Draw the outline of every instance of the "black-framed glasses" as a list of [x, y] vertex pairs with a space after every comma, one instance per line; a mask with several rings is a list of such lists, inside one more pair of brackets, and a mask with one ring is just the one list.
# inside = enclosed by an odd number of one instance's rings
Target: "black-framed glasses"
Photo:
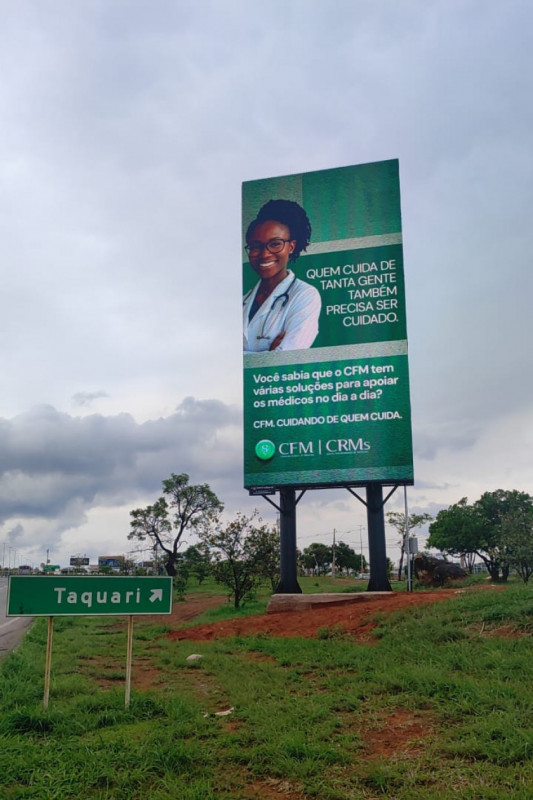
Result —
[[286, 243], [291, 241], [291, 239], [284, 239], [280, 237], [275, 237], [266, 242], [257, 241], [253, 241], [245, 245], [245, 248], [248, 254], [256, 254], [262, 252], [265, 247], [270, 253], [275, 254], [282, 251]]

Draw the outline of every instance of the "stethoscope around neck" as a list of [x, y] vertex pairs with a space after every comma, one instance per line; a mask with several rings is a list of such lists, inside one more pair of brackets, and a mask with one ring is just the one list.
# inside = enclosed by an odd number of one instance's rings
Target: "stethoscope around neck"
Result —
[[[265, 334], [265, 328], [270, 317], [273, 312], [278, 301], [282, 301], [278, 308], [278, 314], [287, 304], [289, 300], [289, 294], [297, 279], [295, 276], [285, 291], [276, 296], [273, 300], [268, 311], [263, 320], [261, 328], [261, 333], [256, 336], [257, 340], [265, 339], [267, 340], [273, 338], [270, 336]], [[245, 296], [243, 300], [243, 307], [250, 297], [254, 290], [252, 288]]]

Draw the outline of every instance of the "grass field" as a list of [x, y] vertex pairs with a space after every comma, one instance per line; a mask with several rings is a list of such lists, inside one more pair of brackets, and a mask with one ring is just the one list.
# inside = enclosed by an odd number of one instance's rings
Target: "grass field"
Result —
[[[130, 710], [124, 708], [126, 621], [120, 618], [56, 618], [49, 711], [42, 711], [46, 619], [38, 619], [21, 647], [0, 664], [0, 798], [6, 800], [272, 800], [381, 798], [463, 800], [512, 798], [526, 800], [533, 798], [533, 587], [511, 584], [503, 590], [477, 591], [473, 587], [447, 601], [379, 617], [372, 643], [360, 644], [333, 626], [314, 639], [276, 639], [262, 635], [198, 643], [165, 639], [167, 626], [135, 619], [134, 686]], [[265, 598], [261, 594], [247, 611], [261, 611]], [[203, 661], [190, 665], [185, 659], [192, 653], [202, 653]], [[228, 616], [230, 607], [209, 614]], [[225, 717], [215, 714], [232, 709]]]

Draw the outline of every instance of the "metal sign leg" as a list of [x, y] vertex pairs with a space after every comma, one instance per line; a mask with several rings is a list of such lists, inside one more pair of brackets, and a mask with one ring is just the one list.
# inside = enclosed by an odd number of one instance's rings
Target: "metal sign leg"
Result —
[[53, 634], [53, 616], [48, 617], [48, 627], [47, 644], [46, 655], [45, 672], [44, 689], [43, 706], [46, 711], [49, 704], [50, 682]]
[[280, 574], [280, 581], [276, 589], [276, 594], [299, 594], [303, 592], [297, 581], [297, 561], [296, 554], [297, 550], [296, 527], [296, 504], [295, 489], [291, 487], [282, 487], [280, 491], [280, 553], [281, 557]]
[[388, 578], [385, 533], [383, 491], [381, 484], [368, 484], [366, 488], [368, 532], [370, 564], [370, 578], [367, 591], [393, 591]]
[[126, 672], [125, 702], [125, 708], [129, 709], [130, 704], [131, 686], [132, 664], [133, 627], [133, 617], [131, 614], [128, 619], [128, 630], [127, 649]]

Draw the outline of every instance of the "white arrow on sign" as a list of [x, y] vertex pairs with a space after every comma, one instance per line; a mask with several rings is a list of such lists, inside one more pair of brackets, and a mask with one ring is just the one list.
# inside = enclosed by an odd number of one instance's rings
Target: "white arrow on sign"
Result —
[[157, 600], [162, 601], [163, 597], [163, 590], [161, 589], [152, 589], [152, 592], [150, 598], [149, 598], [151, 603]]

